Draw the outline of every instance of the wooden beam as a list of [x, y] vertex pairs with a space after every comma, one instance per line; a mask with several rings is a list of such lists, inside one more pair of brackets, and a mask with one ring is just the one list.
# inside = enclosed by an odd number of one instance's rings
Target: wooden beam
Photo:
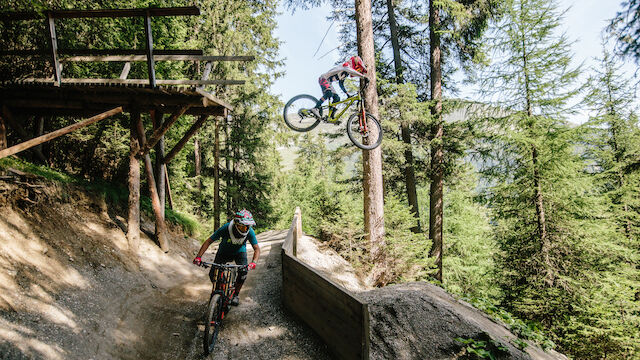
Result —
[[[154, 52], [154, 61], [201, 61], [205, 62], [220, 61], [251, 61], [255, 60], [255, 56], [219, 56], [197, 55], [161, 55], [162, 50], [155, 49]], [[142, 62], [147, 60], [146, 55], [96, 55], [92, 56], [89, 55], [85, 56], [72, 56], [59, 59], [62, 62]]]
[[126, 62], [123, 67], [123, 68], [119, 77], [120, 80], [124, 80], [127, 79], [129, 73], [131, 68], [131, 62]]
[[120, 107], [117, 107], [80, 122], [38, 137], [0, 151], [0, 158], [2, 158], [22, 151], [51, 140], [74, 131], [78, 129], [82, 128], [109, 117], [122, 112], [124, 108]]
[[191, 105], [187, 105], [180, 108], [177, 112], [173, 113], [169, 119], [165, 122], [157, 129], [154, 132], [150, 137], [147, 143], [143, 145], [142, 153], [145, 154], [149, 152], [151, 148], [153, 148], [159, 140], [177, 120]]
[[[160, 8], [138, 9], [106, 9], [84, 10], [55, 10], [50, 12], [53, 18], [90, 18], [109, 17], [113, 18], [124, 17], [138, 17], [145, 16], [145, 11], [148, 10], [151, 16], [196, 16], [201, 14], [199, 8], [195, 6], [190, 6], [186, 7], [170, 7]], [[43, 18], [43, 14], [33, 11], [21, 11], [17, 12], [11, 11], [4, 11], [0, 13], [0, 21], [32, 20]]]
[[61, 70], [57, 52], [58, 51], [56, 31], [54, 18], [52, 17], [51, 12], [48, 12], [47, 15], [48, 28], [49, 32], [49, 37], [51, 48], [51, 64], [53, 68], [54, 82], [55, 86], [60, 86], [61, 82]]
[[[7, 121], [18, 133], [25, 141], [32, 138], [24, 129], [15, 119], [9, 108], [5, 104], [2, 107], [2, 112]], [[37, 145], [32, 149], [38, 158], [45, 164], [48, 162], [38, 147], [41, 145]]]
[[198, 130], [204, 123], [208, 117], [208, 115], [201, 115], [198, 119], [190, 128], [181, 139], [174, 147], [164, 158], [163, 163], [167, 164], [171, 161], [180, 150], [185, 146], [188, 141]]
[[[113, 55], [116, 56], [141, 56], [144, 58], [139, 61], [145, 61], [146, 49], [58, 49], [58, 55], [77, 56], [100, 57]], [[154, 55], [167, 55], [190, 56], [203, 56], [203, 50], [193, 49], [166, 49], [164, 50], [154, 49]], [[48, 56], [50, 53], [50, 49], [46, 50], [0, 50], [0, 56]]]
[[153, 40], [151, 26], [151, 16], [149, 10], [146, 10], [144, 18], [145, 33], [146, 43], [146, 50], [147, 64], [148, 72], [149, 84], [152, 88], [156, 88], [155, 65], [153, 55]]
[[138, 155], [140, 148], [139, 137], [137, 133], [137, 124], [140, 120], [140, 112], [132, 112], [130, 115], [130, 142], [129, 165], [128, 187], [129, 191], [128, 204], [128, 217], [127, 238], [129, 246], [129, 250], [135, 254], [138, 250], [140, 237], [140, 165]]
[[[150, 156], [148, 152], [144, 152], [142, 155], [145, 163], [145, 173], [147, 177], [147, 183], [152, 205], [156, 220], [156, 239], [161, 249], [165, 252], [169, 252], [169, 245], [166, 236], [166, 225], [164, 219], [164, 212], [160, 205], [159, 197], [158, 197], [156, 184], [153, 172], [153, 168]], [[141, 118], [136, 123], [139, 139], [141, 144], [141, 148], [146, 147], [147, 143]]]
[[[165, 180], [166, 177], [164, 173], [165, 169], [163, 161], [165, 154], [165, 145], [164, 136], [161, 136], [157, 143], [155, 147], [155, 169], [156, 173], [157, 185], [158, 194], [163, 215], [163, 219], [166, 216], [165, 212], [166, 194], [165, 189], [166, 185]], [[151, 116], [155, 119], [154, 124], [154, 130], [161, 126], [162, 126], [164, 117], [162, 112], [158, 111], [152, 111]]]
[[[145, 85], [150, 83], [150, 79], [90, 79], [66, 78], [61, 80], [61, 84], [85, 84], [89, 85], [93, 84], [97, 85], [120, 84], [134, 84]], [[173, 85], [178, 86], [182, 85], [186, 86], [201, 85], [240, 85], [245, 84], [245, 80], [200, 80], [179, 79], [175, 80], [155, 80], [155, 85]], [[44, 78], [25, 78], [20, 81], [24, 83], [37, 83], [50, 84], [53, 80]]]

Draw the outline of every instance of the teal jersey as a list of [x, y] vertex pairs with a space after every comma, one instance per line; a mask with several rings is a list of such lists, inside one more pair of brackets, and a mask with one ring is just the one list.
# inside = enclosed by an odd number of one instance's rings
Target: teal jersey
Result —
[[247, 239], [253, 246], [258, 244], [256, 236], [253, 228], [250, 228], [247, 236], [238, 238], [234, 236], [232, 222], [225, 224], [215, 231], [210, 237], [211, 241], [222, 240], [217, 251], [222, 255], [234, 255], [239, 253], [246, 252], [246, 245]]

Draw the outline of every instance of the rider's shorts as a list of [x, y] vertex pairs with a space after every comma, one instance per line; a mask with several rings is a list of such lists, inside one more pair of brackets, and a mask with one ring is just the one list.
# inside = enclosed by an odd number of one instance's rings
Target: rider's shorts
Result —
[[[225, 264], [229, 262], [234, 261], [238, 265], [248, 265], [247, 252], [239, 252], [235, 254], [223, 254], [218, 251], [215, 256], [214, 263], [221, 264]], [[237, 281], [243, 281], [246, 277], [248, 271], [246, 270], [239, 270], [236, 282]], [[209, 273], [209, 276], [212, 283], [215, 281], [214, 274], [214, 268], [212, 267]]]

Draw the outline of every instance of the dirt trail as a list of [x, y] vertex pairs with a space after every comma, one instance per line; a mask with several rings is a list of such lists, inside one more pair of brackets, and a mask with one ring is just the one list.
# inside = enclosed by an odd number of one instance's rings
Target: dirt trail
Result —
[[[200, 244], [177, 233], [170, 234], [171, 251], [165, 255], [147, 236], [143, 236], [140, 249], [135, 255], [128, 251], [125, 233], [121, 228], [126, 221], [101, 200], [79, 189], [47, 183], [35, 195], [20, 185], [0, 181], [0, 359], [202, 359], [202, 342], [203, 318], [211, 287], [206, 270], [192, 265], [191, 260]], [[285, 232], [269, 232], [259, 235], [262, 253], [257, 269], [251, 272], [241, 294], [241, 305], [231, 311], [220, 334], [217, 359], [330, 359], [325, 345], [303, 324], [283, 311], [280, 298], [281, 278], [280, 251]], [[210, 249], [205, 258], [212, 260], [216, 249]]]

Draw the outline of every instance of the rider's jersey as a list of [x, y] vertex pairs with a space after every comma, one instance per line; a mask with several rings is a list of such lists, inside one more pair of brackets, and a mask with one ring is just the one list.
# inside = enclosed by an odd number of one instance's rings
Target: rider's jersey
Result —
[[359, 77], [364, 79], [366, 76], [357, 71], [350, 67], [343, 64], [335, 67], [331, 69], [327, 72], [321, 75], [321, 77], [326, 79], [331, 82], [338, 81], [342, 81], [349, 76]]
[[221, 242], [218, 249], [218, 253], [225, 255], [234, 255], [239, 253], [246, 252], [246, 245], [247, 239], [253, 246], [258, 244], [253, 228], [250, 228], [246, 236], [244, 237], [236, 237], [233, 230], [233, 224], [231, 222], [225, 224], [215, 231], [210, 237], [213, 242], [221, 238]]

